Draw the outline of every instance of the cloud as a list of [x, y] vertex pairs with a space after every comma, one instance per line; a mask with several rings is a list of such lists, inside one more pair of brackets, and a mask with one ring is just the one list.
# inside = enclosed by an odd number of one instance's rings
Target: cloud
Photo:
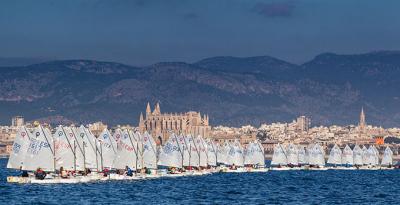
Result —
[[294, 14], [293, 13], [295, 7], [293, 3], [287, 2], [277, 2], [273, 3], [258, 3], [253, 7], [253, 11], [254, 11], [259, 14], [266, 17], [273, 17], [271, 18], [278, 17], [290, 17]]

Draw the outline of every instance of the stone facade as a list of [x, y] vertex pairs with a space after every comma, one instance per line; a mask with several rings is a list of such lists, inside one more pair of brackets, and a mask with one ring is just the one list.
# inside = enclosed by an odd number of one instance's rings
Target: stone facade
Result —
[[196, 112], [192, 111], [184, 113], [161, 113], [160, 106], [158, 102], [152, 112], [149, 102], [147, 105], [145, 118], [141, 112], [139, 123], [139, 130], [142, 134], [146, 131], [150, 133], [153, 137], [157, 143], [162, 144], [167, 140], [169, 136], [171, 131], [175, 133], [180, 134], [196, 136], [200, 135], [206, 138], [208, 138], [210, 134], [211, 128], [209, 124], [209, 119], [208, 115], [201, 116], [200, 112]]

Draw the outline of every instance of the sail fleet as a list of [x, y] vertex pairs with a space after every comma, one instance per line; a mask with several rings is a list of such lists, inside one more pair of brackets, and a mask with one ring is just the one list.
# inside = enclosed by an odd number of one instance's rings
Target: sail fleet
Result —
[[[142, 134], [131, 129], [116, 129], [112, 132], [106, 128], [97, 138], [88, 128], [82, 126], [78, 127], [59, 126], [53, 131], [40, 125], [30, 130], [25, 127], [20, 127], [16, 136], [7, 166], [7, 168], [30, 172], [31, 176], [23, 179], [19, 177], [9, 177], [8, 182], [40, 183], [49, 182], [84, 182], [93, 180], [124, 179], [133, 178], [125, 176], [118, 171], [129, 168], [138, 173], [142, 170], [149, 170], [149, 174], [141, 175], [140, 178], [149, 177], [153, 178], [161, 176], [193, 174], [207, 174], [213, 172], [236, 172], [256, 170], [262, 172], [265, 165], [264, 150], [258, 141], [252, 142], [244, 149], [238, 141], [221, 145], [200, 136], [170, 134], [169, 138], [163, 146], [158, 146], [152, 137], [147, 132]], [[36, 180], [31, 174], [39, 169], [50, 173], [48, 180]], [[59, 179], [58, 175], [61, 170], [73, 173], [70, 177], [75, 180]], [[108, 176], [104, 178], [103, 172], [109, 172]]]
[[373, 144], [368, 147], [364, 146], [355, 145], [352, 150], [348, 144], [342, 149], [336, 144], [331, 148], [326, 162], [325, 160], [325, 153], [323, 148], [318, 144], [312, 144], [305, 148], [302, 146], [297, 146], [291, 143], [285, 146], [281, 144], [275, 145], [273, 154], [271, 164], [273, 170], [283, 170], [314, 169], [318, 170], [337, 169], [393, 169], [393, 151], [387, 146], [380, 161], [379, 151]]

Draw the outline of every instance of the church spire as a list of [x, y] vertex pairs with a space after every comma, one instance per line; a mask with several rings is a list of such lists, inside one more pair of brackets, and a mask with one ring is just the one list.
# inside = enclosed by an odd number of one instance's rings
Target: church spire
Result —
[[157, 114], [161, 114], [161, 112], [159, 102], [157, 102], [156, 106]]
[[146, 112], [146, 116], [150, 115], [151, 113], [151, 108], [149, 102], [147, 103]]
[[359, 138], [365, 137], [366, 131], [366, 127], [365, 114], [363, 108], [364, 107], [362, 107], [360, 115], [359, 128]]
[[143, 120], [143, 115], [141, 111], [140, 116], [140, 122], [144, 121]]
[[360, 128], [365, 128], [366, 124], [365, 118], [365, 114], [363, 108], [364, 107], [362, 107], [360, 115], [360, 120], [359, 124]]

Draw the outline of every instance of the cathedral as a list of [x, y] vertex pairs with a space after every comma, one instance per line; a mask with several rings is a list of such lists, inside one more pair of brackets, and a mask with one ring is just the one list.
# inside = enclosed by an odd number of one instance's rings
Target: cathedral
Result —
[[208, 138], [210, 134], [211, 128], [209, 124], [209, 119], [208, 115], [201, 116], [200, 112], [196, 112], [192, 111], [184, 113], [161, 113], [160, 106], [158, 102], [152, 112], [149, 102], [147, 105], [145, 118], [141, 112], [140, 116], [139, 125], [139, 130], [142, 134], [146, 131], [152, 135], [155, 140], [158, 144], [163, 144], [169, 137], [171, 131], [177, 134], [191, 135], [194, 136], [200, 135], [206, 138]]

